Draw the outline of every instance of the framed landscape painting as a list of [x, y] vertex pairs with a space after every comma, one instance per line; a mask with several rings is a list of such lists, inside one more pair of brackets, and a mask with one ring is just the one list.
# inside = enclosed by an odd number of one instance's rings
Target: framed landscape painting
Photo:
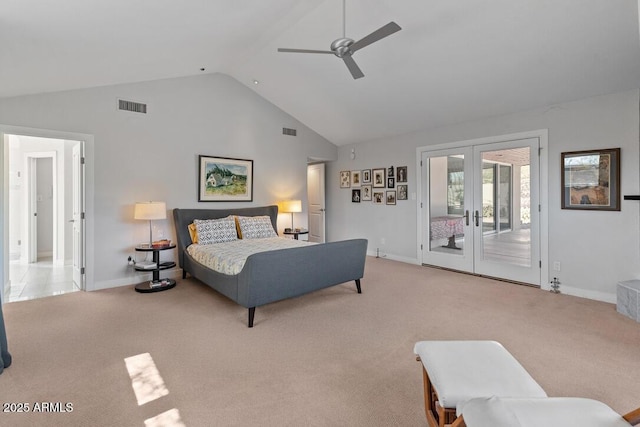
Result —
[[561, 188], [562, 192], [561, 209], [590, 210], [603, 210], [620, 211], [620, 148], [561, 153]]
[[252, 201], [253, 185], [253, 161], [249, 160], [219, 157], [215, 157], [199, 155], [199, 168], [198, 201], [203, 202], [248, 201]]

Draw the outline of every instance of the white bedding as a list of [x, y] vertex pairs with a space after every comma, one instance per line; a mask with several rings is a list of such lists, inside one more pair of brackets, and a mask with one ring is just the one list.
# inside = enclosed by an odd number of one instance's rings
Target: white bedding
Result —
[[198, 262], [218, 272], [229, 275], [237, 275], [242, 269], [248, 256], [254, 253], [305, 246], [314, 243], [285, 238], [275, 237], [273, 238], [249, 239], [242, 239], [229, 242], [212, 244], [207, 245], [193, 244], [187, 247], [187, 252]]

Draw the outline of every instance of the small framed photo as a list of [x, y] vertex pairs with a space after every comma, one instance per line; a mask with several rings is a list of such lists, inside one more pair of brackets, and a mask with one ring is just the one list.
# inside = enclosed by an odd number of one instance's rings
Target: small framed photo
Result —
[[372, 174], [373, 184], [373, 188], [385, 188], [385, 171], [384, 167], [379, 169], [373, 169]]
[[395, 178], [391, 177], [388, 177], [387, 180], [387, 188], [394, 188], [395, 186]]
[[395, 176], [394, 171], [394, 167], [392, 166], [391, 165], [388, 169], [387, 173], [387, 177], [393, 177]]
[[406, 184], [402, 184], [397, 186], [397, 200], [408, 200], [408, 187]]
[[396, 191], [394, 190], [388, 190], [390, 191], [386, 191], [386, 204], [389, 205], [396, 205]]
[[366, 170], [362, 170], [362, 184], [371, 184], [371, 170], [369, 169], [364, 169]]
[[561, 188], [562, 194], [561, 209], [620, 211], [620, 148], [608, 149], [568, 152], [561, 153]]
[[340, 188], [350, 188], [350, 171], [341, 171], [340, 174]]
[[374, 191], [373, 194], [373, 203], [376, 204], [383, 204], [384, 198], [384, 192], [380, 191]]
[[371, 201], [372, 199], [372, 186], [369, 184], [365, 185], [362, 185], [361, 189], [361, 193], [362, 201]]
[[361, 190], [359, 189], [352, 189], [352, 202], [355, 203], [360, 203], [361, 199]]
[[398, 167], [397, 168], [397, 182], [399, 183], [403, 183], [407, 182], [407, 166], [400, 166]]
[[359, 171], [351, 171], [351, 187], [352, 187], [356, 188], [361, 186], [361, 171], [357, 170]]

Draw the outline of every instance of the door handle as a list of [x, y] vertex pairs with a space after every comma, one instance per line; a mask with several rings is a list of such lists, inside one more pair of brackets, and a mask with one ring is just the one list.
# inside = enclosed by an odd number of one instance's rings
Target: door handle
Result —
[[469, 226], [469, 210], [466, 210], [465, 213], [464, 217], [466, 222], [466, 226]]
[[72, 219], [67, 221], [70, 223], [73, 223], [74, 221], [74, 219]]
[[475, 212], [475, 226], [478, 227], [479, 225], [479, 221], [480, 215], [479, 217], [479, 212], [477, 209]]

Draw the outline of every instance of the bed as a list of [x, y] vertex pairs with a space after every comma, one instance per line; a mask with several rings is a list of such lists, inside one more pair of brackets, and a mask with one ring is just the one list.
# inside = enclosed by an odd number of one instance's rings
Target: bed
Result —
[[193, 243], [188, 228], [195, 220], [221, 219], [233, 215], [248, 217], [269, 216], [274, 230], [277, 230], [277, 220], [278, 206], [273, 206], [226, 209], [173, 209], [177, 241], [179, 266], [183, 271], [183, 279], [189, 274], [240, 305], [248, 309], [248, 327], [253, 327], [256, 307], [285, 299], [300, 296], [321, 289], [351, 281], [355, 281], [357, 293], [361, 293], [361, 280], [364, 274], [367, 244], [367, 239], [355, 239], [319, 244], [310, 244], [300, 247], [256, 253], [248, 256], [240, 272], [232, 275], [216, 271], [195, 260], [186, 249]]
[[431, 217], [430, 226], [430, 240], [448, 239], [452, 236], [464, 235], [464, 225], [463, 223], [464, 217], [449, 216]]

